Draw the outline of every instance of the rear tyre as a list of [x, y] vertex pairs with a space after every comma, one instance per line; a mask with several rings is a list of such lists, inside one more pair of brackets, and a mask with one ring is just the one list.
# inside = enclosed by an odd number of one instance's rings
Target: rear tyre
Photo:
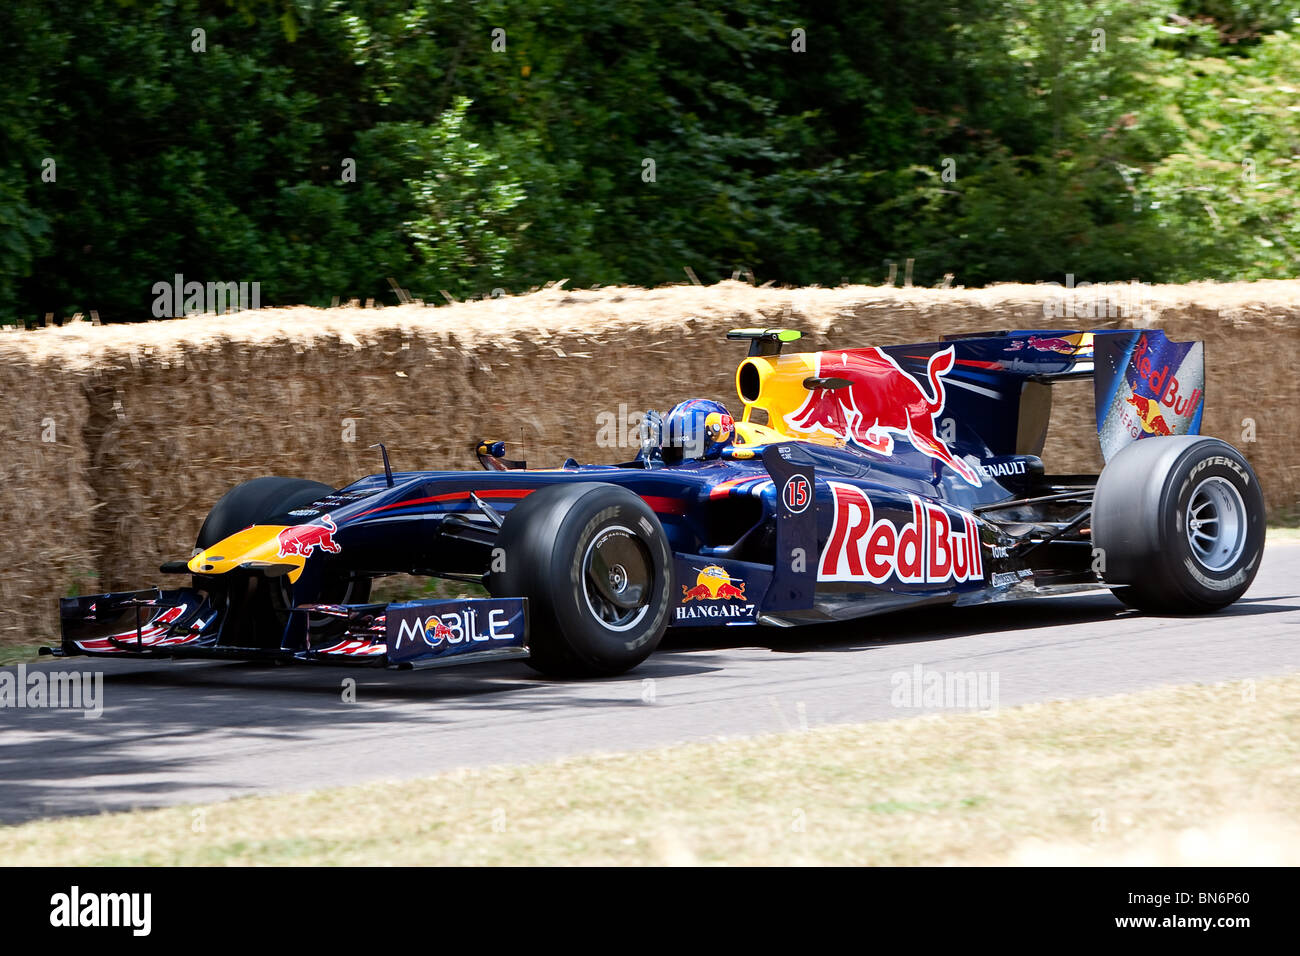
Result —
[[1124, 585], [1113, 593], [1128, 606], [1152, 613], [1192, 614], [1214, 611], [1233, 603], [1246, 592], [1258, 571], [1265, 535], [1265, 506], [1256, 476], [1244, 457], [1226, 442], [1194, 435], [1145, 438], [1124, 448], [1103, 469], [1095, 493], [1092, 536], [1105, 561], [1103, 577], [1107, 583]]
[[641, 663], [658, 645], [668, 624], [672, 590], [672, 559], [665, 533], [656, 515], [639, 496], [621, 487], [597, 483], [553, 485], [533, 492], [507, 514], [497, 544], [503, 549], [504, 569], [489, 575], [488, 586], [494, 597], [524, 597], [529, 598], [531, 666], [551, 677], [603, 676], [624, 673]]
[[[205, 549], [254, 524], [299, 524], [303, 518], [289, 514], [337, 490], [327, 484], [303, 479], [268, 476], [252, 479], [235, 486], [215, 504], [200, 529], [196, 543], [196, 549]], [[255, 577], [250, 580], [196, 577], [196, 586], [222, 596], [231, 585], [249, 589], [249, 593], [239, 595], [248, 617], [244, 627], [249, 631], [250, 645], [267, 646], [277, 642], [287, 622], [293, 601], [287, 574], [272, 578]], [[326, 568], [315, 602], [329, 604], [364, 603], [369, 600], [371, 579], [355, 577], [339, 568]], [[336, 619], [322, 619], [312, 623], [310, 630], [313, 641], [324, 639], [345, 626]]]

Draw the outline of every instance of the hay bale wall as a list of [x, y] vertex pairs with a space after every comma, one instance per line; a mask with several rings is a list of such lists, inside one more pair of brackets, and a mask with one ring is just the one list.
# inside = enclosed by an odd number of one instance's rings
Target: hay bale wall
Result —
[[94, 591], [99, 558], [92, 546], [90, 532], [96, 499], [89, 478], [90, 467], [84, 442], [89, 406], [75, 379], [64, 375], [57, 366], [29, 362], [23, 355], [0, 348], [0, 540], [0, 644], [27, 643], [54, 635], [58, 595]]
[[[296, 475], [340, 485], [380, 467], [372, 442], [386, 442], [396, 467], [477, 467], [471, 448], [479, 437], [504, 437], [511, 456], [553, 466], [570, 453], [580, 460], [609, 461], [631, 456], [632, 449], [599, 447], [598, 414], [668, 407], [685, 396], [702, 395], [737, 405], [731, 377], [745, 349], [722, 334], [735, 325], [785, 325], [804, 329], [807, 349], [928, 341], [948, 333], [1019, 327], [1159, 327], [1175, 339], [1201, 338], [1207, 343], [1207, 432], [1240, 446], [1259, 473], [1274, 518], [1294, 519], [1300, 510], [1300, 473], [1294, 452], [1300, 394], [1292, 367], [1300, 334], [1300, 281], [1142, 288], [1141, 314], [1128, 317], [1044, 319], [1044, 307], [1060, 293], [1047, 286], [999, 286], [975, 291], [889, 288], [780, 289], [725, 282], [710, 287], [674, 286], [652, 289], [546, 290], [528, 295], [430, 308], [288, 309], [107, 327], [84, 324], [0, 335], [0, 478], [0, 561], [0, 643], [23, 643], [55, 637], [57, 599], [61, 594], [145, 585], [157, 581], [158, 562], [188, 555], [206, 509], [234, 483], [262, 474]], [[1073, 383], [1057, 393], [1061, 426], [1053, 428], [1045, 454], [1050, 468], [1063, 471], [1099, 468], [1089, 384]], [[1255, 442], [1243, 442], [1244, 419], [1255, 420]], [[42, 441], [53, 418], [56, 441]]]

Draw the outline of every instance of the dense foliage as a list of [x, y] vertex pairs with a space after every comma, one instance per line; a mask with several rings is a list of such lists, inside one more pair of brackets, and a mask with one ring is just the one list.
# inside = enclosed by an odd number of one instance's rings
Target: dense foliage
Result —
[[724, 0], [707, 8], [689, 0], [413, 0], [7, 0], [0, 11], [0, 321], [97, 309], [106, 320], [149, 317], [155, 281], [260, 281], [262, 304], [327, 303], [335, 296], [395, 301], [388, 277], [426, 300], [518, 289], [566, 276], [576, 285], [681, 281], [688, 266], [705, 282], [742, 270], [787, 284], [882, 281], [888, 262], [914, 258], [917, 283], [1061, 279], [1170, 281], [1292, 276], [1300, 261], [1300, 4], [1265, 0], [834, 0], [805, 6], [777, 0]]

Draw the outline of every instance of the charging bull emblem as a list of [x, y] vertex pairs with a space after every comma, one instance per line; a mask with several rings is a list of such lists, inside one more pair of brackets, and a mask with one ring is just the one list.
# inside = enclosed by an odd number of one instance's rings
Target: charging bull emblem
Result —
[[982, 483], [975, 469], [954, 455], [935, 432], [935, 420], [945, 405], [944, 377], [956, 363], [953, 346], [930, 356], [927, 371], [933, 397], [929, 396], [920, 383], [877, 347], [818, 354], [818, 376], [847, 378], [852, 384], [838, 389], [813, 389], [799, 408], [783, 418], [795, 430], [805, 432], [821, 431], [849, 440], [870, 451], [886, 456], [893, 454], [894, 434], [906, 438], [918, 451], [947, 465], [969, 484], [979, 487]]
[[320, 521], [286, 528], [278, 533], [278, 557], [294, 555], [308, 557], [316, 550], [336, 554], [341, 553], [341, 547], [334, 539], [334, 533], [338, 530], [330, 515], [323, 515]]
[[731, 578], [723, 568], [718, 566], [708, 566], [699, 570], [696, 584], [693, 588], [682, 584], [683, 594], [683, 604], [692, 600], [744, 600], [745, 583], [742, 579]]
[[1077, 346], [1067, 338], [1029, 336], [1028, 340], [1018, 339], [1005, 349], [1008, 351], [1014, 351], [1026, 349], [1041, 351], [1051, 351], [1059, 354], [1072, 355], [1081, 350], [1082, 346]]
[[1155, 399], [1151, 399], [1134, 393], [1127, 399], [1127, 403], [1133, 406], [1136, 410], [1143, 430], [1149, 434], [1166, 436], [1172, 433], [1161, 412], [1161, 408]]
[[453, 641], [455, 636], [451, 627], [446, 624], [437, 616], [429, 616], [424, 623], [425, 642], [432, 647], [438, 647], [446, 641]]

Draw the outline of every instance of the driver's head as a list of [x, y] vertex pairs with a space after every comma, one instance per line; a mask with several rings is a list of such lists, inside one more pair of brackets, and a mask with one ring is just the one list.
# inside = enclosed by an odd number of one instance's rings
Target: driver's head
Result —
[[671, 464], [687, 459], [705, 459], [718, 458], [723, 448], [732, 443], [735, 429], [733, 420], [724, 405], [718, 402], [704, 399], [690, 399], [675, 406], [663, 420], [663, 436], [662, 455], [665, 462]]

